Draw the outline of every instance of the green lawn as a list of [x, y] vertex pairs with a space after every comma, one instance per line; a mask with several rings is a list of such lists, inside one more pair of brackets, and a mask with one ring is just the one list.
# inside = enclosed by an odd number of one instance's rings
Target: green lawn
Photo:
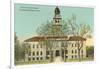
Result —
[[78, 60], [80, 59], [69, 59], [65, 61], [67, 62], [77, 62], [89, 61], [94, 61], [94, 59], [92, 58], [83, 58], [85, 59], [81, 59], [81, 61]]
[[[44, 64], [51, 63], [47, 60], [45, 61], [27, 61], [29, 62], [21, 61], [17, 61], [16, 60], [15, 65], [23, 65], [36, 64]], [[95, 59], [91, 58], [83, 58], [85, 59], [81, 59], [81, 61], [78, 60], [80, 59], [66, 59], [66, 62], [77, 62], [89, 61], [93, 61]]]
[[17, 61], [16, 60], [15, 65], [23, 65], [36, 64], [46, 64], [50, 62], [48, 61], [29, 61], [27, 62], [23, 61], [19, 62], [21, 61]]

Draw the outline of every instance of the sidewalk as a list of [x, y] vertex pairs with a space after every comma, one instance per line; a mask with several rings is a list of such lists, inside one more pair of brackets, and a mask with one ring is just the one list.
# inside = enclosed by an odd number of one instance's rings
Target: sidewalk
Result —
[[56, 57], [55, 56], [54, 63], [59, 63], [63, 62], [62, 57], [60, 56]]

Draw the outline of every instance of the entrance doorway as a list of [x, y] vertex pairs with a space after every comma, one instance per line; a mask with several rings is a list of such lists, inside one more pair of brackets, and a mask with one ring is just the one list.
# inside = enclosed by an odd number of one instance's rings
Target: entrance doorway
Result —
[[60, 56], [60, 51], [58, 50], [56, 50], [56, 57], [59, 56]]

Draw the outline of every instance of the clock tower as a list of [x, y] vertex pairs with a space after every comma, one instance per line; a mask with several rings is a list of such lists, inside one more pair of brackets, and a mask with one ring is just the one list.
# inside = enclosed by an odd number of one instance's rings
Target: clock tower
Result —
[[60, 8], [59, 10], [58, 6], [55, 8], [53, 20], [54, 24], [53, 22], [54, 31], [54, 35], [57, 36], [61, 36], [62, 34], [62, 28], [61, 21], [62, 19], [60, 13]]

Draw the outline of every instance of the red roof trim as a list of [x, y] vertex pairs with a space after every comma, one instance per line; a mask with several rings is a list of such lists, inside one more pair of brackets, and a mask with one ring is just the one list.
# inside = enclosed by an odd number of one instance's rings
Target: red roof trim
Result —
[[33, 37], [25, 40], [25, 42], [31, 42], [35, 41], [33, 42], [40, 41], [44, 41], [46, 39], [60, 39], [58, 38], [62, 39], [60, 38], [65, 39], [68, 41], [85, 41], [86, 39], [79, 36], [73, 36], [69, 37], [69, 40], [67, 36], [35, 36], [37, 37]]

